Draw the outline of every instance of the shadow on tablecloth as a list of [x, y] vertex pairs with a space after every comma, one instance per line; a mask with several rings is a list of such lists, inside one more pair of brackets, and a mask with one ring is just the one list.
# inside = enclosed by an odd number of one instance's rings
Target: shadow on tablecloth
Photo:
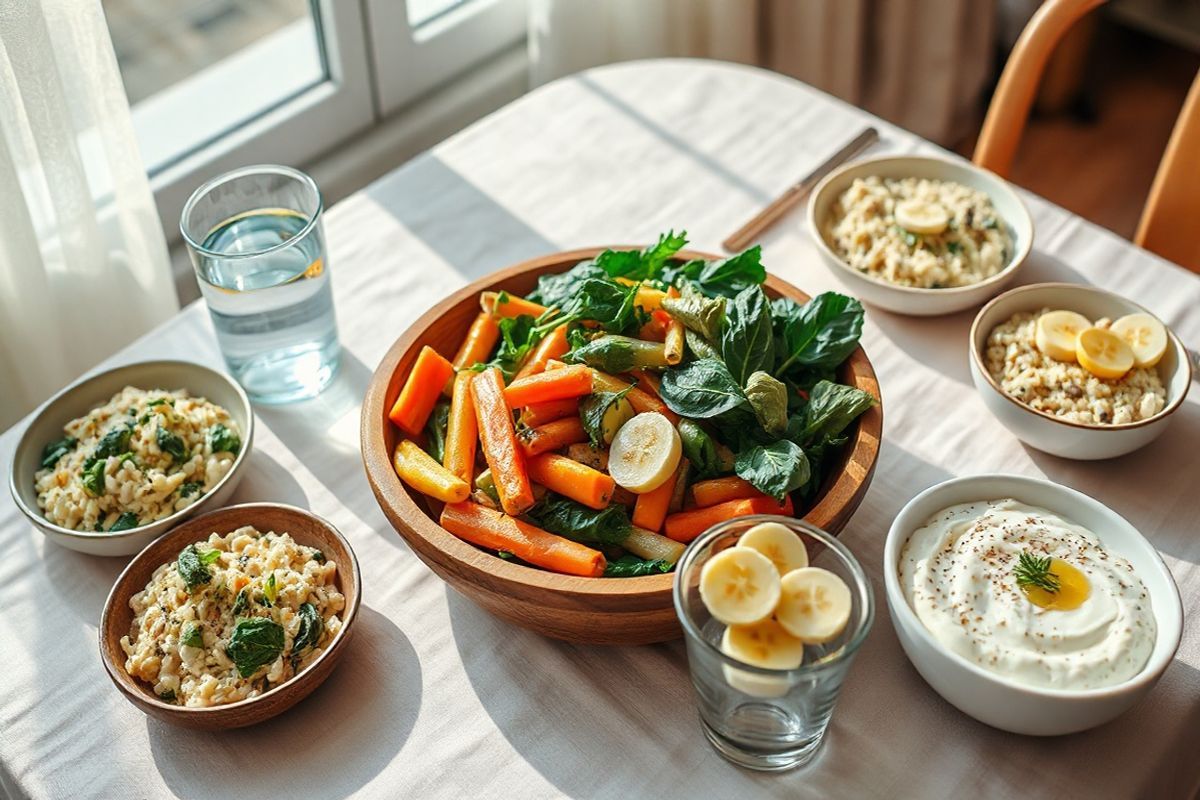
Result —
[[[332, 675], [313, 694], [283, 714], [257, 726], [218, 733], [210, 733], [176, 728], [149, 717], [145, 718], [152, 757], [167, 786], [182, 800], [216, 797], [346, 798], [372, 781], [403, 747], [417, 719], [422, 699], [422, 672], [417, 653], [403, 632], [383, 615], [364, 604], [360, 608], [354, 636]], [[219, 763], [194, 757], [219, 737], [226, 757]]]

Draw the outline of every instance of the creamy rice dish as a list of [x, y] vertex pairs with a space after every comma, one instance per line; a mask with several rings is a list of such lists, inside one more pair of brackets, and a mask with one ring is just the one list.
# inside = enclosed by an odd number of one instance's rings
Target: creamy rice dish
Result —
[[38, 504], [50, 522], [72, 530], [117, 532], [134, 528], [163, 518], [196, 502], [207, 493], [229, 472], [241, 447], [240, 431], [227, 410], [202, 398], [191, 397], [186, 391], [144, 390], [127, 386], [107, 403], [66, 424], [63, 439], [46, 444], [40, 470], [34, 475]]
[[1149, 594], [1128, 560], [1106, 549], [1094, 533], [1047, 510], [1022, 504], [1012, 498], [951, 506], [934, 515], [908, 539], [900, 556], [899, 576], [906, 598], [923, 625], [942, 645], [980, 667], [1029, 686], [1066, 689], [1088, 689], [1118, 684], [1141, 672], [1153, 649], [1157, 632]]
[[340, 629], [345, 600], [335, 584], [337, 566], [316, 549], [296, 543], [288, 533], [261, 532], [248, 525], [223, 536], [217, 533], [182, 550], [176, 560], [159, 566], [144, 590], [131, 597], [130, 606], [135, 614], [130, 633], [121, 639], [128, 674], [151, 685], [160, 698], [186, 706], [201, 707], [226, 704], [257, 696], [301, 673], [325, 650]]
[[[985, 345], [985, 360], [988, 371], [1004, 392], [1033, 409], [1073, 422], [1091, 425], [1117, 425], [1149, 419], [1163, 410], [1166, 403], [1166, 390], [1156, 369], [1135, 367], [1118, 379], [1107, 379], [1096, 376], [1077, 363], [1058, 361], [1044, 354], [1036, 345], [1036, 322], [1048, 309], [1035, 312], [1020, 312], [992, 330]], [[1107, 329], [1110, 321], [1102, 319], [1095, 323], [1097, 328]]]
[[1011, 235], [985, 193], [954, 182], [914, 178], [888, 179], [873, 176], [858, 179], [836, 199], [825, 234], [828, 244], [852, 268], [872, 278], [895, 285], [930, 289], [960, 287], [974, 284], [1000, 273], [1014, 253]]

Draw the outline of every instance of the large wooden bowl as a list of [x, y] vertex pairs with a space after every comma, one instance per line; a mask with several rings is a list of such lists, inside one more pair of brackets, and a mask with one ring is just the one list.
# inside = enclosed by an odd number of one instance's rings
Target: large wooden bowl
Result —
[[[419, 318], [391, 347], [375, 371], [361, 409], [361, 448], [368, 479], [385, 516], [425, 564], [458, 591], [500, 618], [548, 636], [574, 642], [600, 644], [639, 644], [670, 640], [681, 635], [671, 599], [672, 574], [631, 578], [586, 578], [562, 575], [509, 562], [463, 541], [441, 528], [424, 497], [408, 489], [395, 474], [390, 458], [398, 433], [386, 418], [419, 351], [425, 344], [448, 356], [454, 354], [479, 310], [479, 292], [502, 289], [521, 296], [531, 291], [542, 274], [561, 272], [600, 252], [598, 247], [546, 255], [502, 270], [461, 289]], [[859, 418], [836, 469], [832, 470], [805, 519], [831, 533], [839, 532], [862, 501], [875, 468], [882, 429], [882, 407], [878, 405]], [[840, 370], [840, 379], [880, 398], [876, 376], [862, 348], [856, 350]], [[801, 290], [771, 276], [764, 285], [770, 297], [785, 296], [802, 303], [810, 299]], [[716, 258], [704, 253], [680, 252], [680, 258]]]
[[[358, 563], [348, 542], [332, 524], [302, 509], [273, 502], [232, 506], [192, 518], [150, 544], [129, 563], [112, 588], [102, 612], [99, 641], [103, 664], [117, 688], [142, 711], [170, 724], [202, 730], [218, 730], [248, 726], [277, 715], [306, 697], [329, 676], [350, 638], [360, 602], [361, 580]], [[205, 540], [214, 531], [223, 535], [250, 524], [261, 531], [288, 532], [297, 543], [318, 549], [337, 565], [336, 582], [346, 601], [340, 616], [343, 625], [323, 652], [298, 675], [259, 696], [223, 705], [204, 707], [187, 707], [159, 700], [149, 685], [132, 677], [125, 669], [126, 656], [120, 645], [121, 637], [129, 634], [134, 615], [129, 603], [131, 596], [145, 588], [156, 568], [175, 559], [186, 545]]]

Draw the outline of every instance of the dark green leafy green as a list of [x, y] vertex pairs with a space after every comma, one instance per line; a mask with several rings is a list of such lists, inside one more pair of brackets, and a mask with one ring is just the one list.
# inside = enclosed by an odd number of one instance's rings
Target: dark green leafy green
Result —
[[721, 354], [733, 378], [740, 386], [744, 386], [752, 373], [763, 370], [770, 370], [774, 363], [774, 345], [771, 306], [760, 285], [752, 285], [736, 295], [726, 309], [725, 321], [721, 329], [720, 344]]
[[740, 386], [722, 361], [714, 359], [700, 359], [678, 367], [668, 369], [664, 372], [660, 387], [660, 393], [663, 401], [674, 413], [693, 418], [710, 418], [747, 403]]
[[326, 562], [326, 558], [322, 551], [318, 549], [314, 549], [310, 556], [310, 560], [314, 561], [320, 564], [324, 564]]
[[685, 327], [684, 335], [687, 346], [694, 358], [700, 359], [704, 358], [713, 359], [720, 359], [720, 354], [716, 347], [707, 340], [700, 334]]
[[720, 336], [726, 313], [726, 301], [724, 297], [711, 298], [705, 295], [691, 282], [685, 282], [680, 289], [680, 298], [668, 297], [663, 299], [662, 306], [669, 314], [683, 324], [686, 329], [702, 337], [708, 343], [715, 342]]
[[184, 626], [180, 641], [181, 645], [197, 648], [201, 648], [204, 646], [202, 628], [199, 623], [193, 622], [189, 622]]
[[671, 562], [662, 559], [646, 560], [630, 554], [625, 554], [616, 559], [608, 561], [604, 572], [604, 577], [635, 577], [665, 573], [670, 571], [673, 565]]
[[598, 322], [610, 333], [621, 333], [630, 329], [638, 318], [635, 309], [637, 285], [626, 285], [603, 279], [586, 279], [579, 284], [575, 295], [563, 306], [563, 315], [551, 317], [548, 324], [551, 329], [564, 322], [586, 320]]
[[449, 401], [441, 400], [436, 403], [427, 421], [425, 429], [427, 445], [426, 449], [432, 458], [439, 463], [443, 462], [450, 406]]
[[160, 425], [157, 430], [156, 437], [156, 441], [158, 446], [161, 451], [171, 456], [176, 463], [187, 461], [188, 457], [186, 446], [180, 436]]
[[[237, 455], [241, 448], [241, 441], [239, 436], [228, 428], [224, 424], [218, 423], [209, 430], [208, 437], [208, 442], [212, 452], [229, 452]], [[162, 430], [160, 426], [160, 435]]]
[[760, 490], [782, 502], [786, 494], [796, 489], [809, 480], [810, 474], [809, 462], [800, 446], [786, 439], [781, 439], [770, 445], [755, 445], [737, 453], [734, 472]]
[[683, 454], [688, 460], [697, 477], [710, 477], [719, 473], [719, 462], [716, 452], [716, 448], [712, 438], [699, 424], [692, 420], [684, 418], [679, 421], [677, 428], [680, 435]]
[[624, 278], [636, 281], [658, 279], [662, 274], [664, 267], [687, 242], [685, 231], [679, 234], [670, 231], [660, 236], [656, 244], [642, 251], [617, 251], [607, 250], [598, 256], [594, 262], [611, 278]]
[[761, 247], [755, 246], [737, 255], [724, 259], [707, 262], [700, 260], [693, 260], [678, 266], [665, 268], [662, 279], [681, 288], [684, 281], [693, 281], [706, 295], [732, 297], [751, 286], [763, 283], [766, 278], [766, 271], [761, 262]]
[[172, 689], [168, 689], [158, 694], [159, 698], [167, 702], [174, 702], [176, 699], [176, 692]]
[[861, 334], [864, 313], [861, 304], [852, 298], [833, 292], [825, 292], [801, 306], [786, 298], [775, 299], [772, 307], [776, 340], [776, 357], [780, 362], [772, 373], [781, 379], [797, 368], [831, 369], [842, 363], [856, 348]]
[[291, 655], [293, 670], [297, 667], [300, 659], [300, 655], [304, 650], [317, 647], [324, 632], [324, 623], [313, 604], [306, 602], [299, 607], [297, 614], [300, 624], [293, 642]]
[[249, 587], [245, 587], [239, 591], [235, 598], [232, 610], [233, 615], [236, 617], [244, 613], [249, 607], [251, 600]]
[[745, 394], [758, 422], [766, 433], [776, 436], [781, 436], [786, 432], [788, 425], [788, 402], [787, 387], [782, 383], [763, 371], [756, 371], [748, 378], [745, 389]]
[[48, 443], [43, 450], [40, 466], [44, 469], [50, 469], [54, 467], [60, 458], [73, 450], [79, 441], [75, 437], [68, 436], [55, 442]]
[[137, 515], [131, 512], [123, 512], [109, 529], [109, 533], [125, 531], [139, 527], [139, 521]]
[[128, 451], [133, 431], [132, 426], [128, 425], [112, 429], [101, 438], [91, 459], [104, 459], [112, 456], [116, 456]]
[[868, 393], [851, 386], [821, 380], [811, 391], [808, 402], [798, 419], [799, 429], [793, 432], [793, 438], [807, 446], [839, 435], [859, 416], [875, 404], [875, 398]]
[[92, 496], [97, 497], [104, 493], [105, 487], [105, 477], [106, 459], [101, 459], [90, 462], [90, 465], [85, 466], [81, 479], [82, 486], [88, 494]]
[[147, 408], [153, 408], [164, 404], [172, 406], [174, 405], [174, 399], [162, 397], [163, 398], [155, 398], [147, 403]]
[[581, 262], [565, 273], [542, 275], [538, 280], [537, 288], [527, 296], [527, 299], [549, 307], [561, 308], [578, 293], [579, 286], [584, 280], [607, 277], [607, 272], [592, 260]]
[[202, 483], [194, 481], [188, 481], [181, 484], [179, 491], [181, 498], [186, 498], [198, 492], [202, 487]]
[[190, 592], [198, 586], [209, 583], [212, 578], [212, 573], [207, 566], [213, 563], [220, 557], [220, 551], [215, 549], [201, 552], [194, 543], [182, 549], [177, 559], [177, 570]]
[[488, 364], [477, 364], [474, 368], [480, 369], [491, 366], [497, 366], [504, 375], [506, 380], [511, 380], [530, 351], [537, 343], [534, 318], [527, 315], [521, 315], [516, 317], [502, 318], [497, 322], [500, 332], [500, 340], [496, 355]]
[[585, 397], [579, 402], [579, 415], [584, 428], [588, 434], [591, 444], [595, 447], [601, 446], [603, 438], [603, 419], [605, 414], [612, 405], [620, 400], [632, 390], [632, 386], [618, 392], [599, 391]]
[[564, 363], [586, 364], [600, 370], [614, 374], [624, 372], [637, 368], [659, 368], [667, 366], [663, 343], [650, 342], [636, 338], [618, 335], [604, 335], [592, 339], [569, 351], [563, 358]]
[[624, 506], [614, 503], [601, 510], [592, 509], [569, 499], [555, 495], [548, 495], [545, 499], [528, 512], [528, 516], [540, 527], [548, 531], [579, 542], [606, 545], [618, 545], [626, 539], [632, 527]]
[[243, 618], [237, 621], [225, 653], [233, 660], [241, 678], [248, 678], [260, 668], [273, 662], [283, 651], [285, 642], [284, 629], [272, 620], [264, 617]]

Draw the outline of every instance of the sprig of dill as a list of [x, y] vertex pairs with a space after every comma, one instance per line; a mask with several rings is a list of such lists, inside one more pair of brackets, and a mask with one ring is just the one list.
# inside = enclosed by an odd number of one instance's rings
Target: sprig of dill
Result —
[[1048, 557], [1039, 557], [1027, 552], [1022, 552], [1019, 556], [1018, 563], [1014, 570], [1017, 584], [1022, 587], [1033, 586], [1051, 593], [1057, 593], [1060, 588], [1060, 579], [1050, 571], [1052, 559]]

